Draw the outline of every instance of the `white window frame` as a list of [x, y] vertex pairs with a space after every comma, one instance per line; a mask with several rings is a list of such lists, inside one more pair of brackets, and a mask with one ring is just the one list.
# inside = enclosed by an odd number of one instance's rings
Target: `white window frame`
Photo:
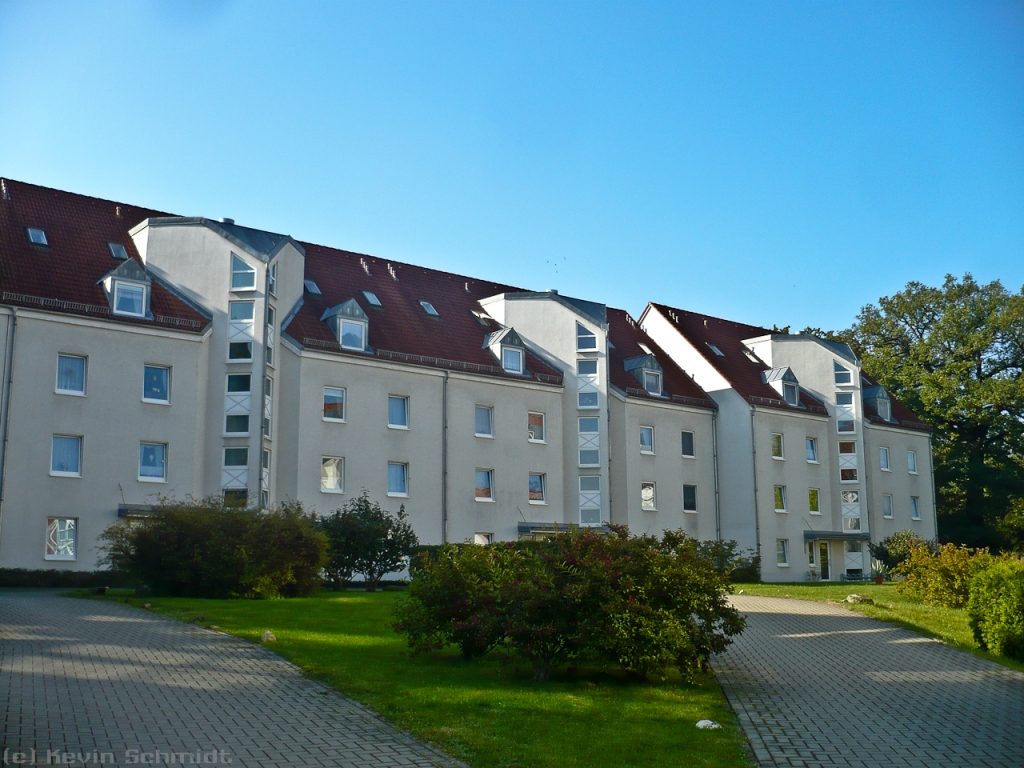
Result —
[[[583, 416], [577, 418], [578, 434], [583, 435], [600, 435], [600, 417], [594, 416]], [[593, 463], [583, 463], [582, 449], [578, 449], [578, 458], [579, 462], [578, 466], [582, 468], [593, 468], [601, 466], [601, 448], [585, 450], [590, 451], [598, 454], [597, 462]], [[581, 426], [581, 422], [585, 419], [594, 419], [597, 423], [597, 430], [584, 432]]]
[[890, 401], [882, 399], [878, 399], [878, 416], [887, 422], [891, 421], [891, 405]]
[[[856, 434], [856, 421], [853, 419], [837, 419], [837, 434], [847, 435], [850, 434]], [[849, 429], [843, 429], [844, 424], [849, 424]]]
[[[72, 435], [57, 433], [53, 433], [51, 440], [51, 457], [50, 476], [58, 477], [81, 478], [83, 474], [84, 452], [84, 437], [80, 435]], [[61, 471], [53, 469], [53, 463], [54, 459], [53, 452], [54, 445], [53, 438], [59, 438], [74, 439], [78, 441], [78, 471], [74, 472]]]
[[918, 469], [917, 456], [917, 452], [913, 450], [908, 450], [908, 473], [915, 475], [919, 474]]
[[[44, 560], [53, 561], [73, 561], [77, 560], [79, 539], [78, 534], [80, 526], [80, 522], [79, 518], [74, 517], [46, 516], [46, 531], [44, 539]], [[74, 541], [72, 554], [60, 554], [47, 552], [48, 545], [48, 541], [50, 534], [50, 524], [55, 521], [62, 521], [65, 523], [73, 521]]]
[[[837, 361], [834, 360], [834, 367], [833, 371], [834, 375], [834, 383], [839, 386], [848, 386], [853, 384], [853, 377], [850, 369], [842, 365]], [[845, 380], [840, 381], [840, 377], [845, 377]]]
[[486, 546], [493, 543], [493, 533], [485, 532], [476, 532], [473, 536], [473, 545]]
[[[659, 372], [645, 369], [643, 370], [644, 388], [649, 394], [661, 397], [663, 392], [662, 383], [662, 374]], [[649, 385], [649, 376], [655, 385], [653, 389]]]
[[[814, 464], [819, 464], [818, 442], [817, 438], [811, 437], [805, 437], [805, 450], [808, 454], [807, 463]], [[810, 447], [810, 451], [806, 450]]]
[[[657, 490], [655, 481], [642, 481], [640, 494], [641, 508], [644, 511], [657, 511]], [[644, 495], [645, 489], [649, 486], [651, 490], [651, 501], [649, 507], [645, 502]]]
[[[254, 341], [250, 340], [248, 341], [243, 341], [229, 342], [228, 347], [228, 355], [227, 364], [249, 363], [253, 362], [253, 357]], [[232, 347], [237, 346], [238, 345], [248, 345], [248, 357], [231, 357]]]
[[891, 462], [890, 451], [888, 447], [883, 446], [879, 448], [879, 462], [880, 470], [886, 472], [891, 472]]
[[[113, 292], [112, 313], [120, 316], [145, 318], [147, 314], [147, 286], [143, 284], [121, 280], [115, 280], [113, 286]], [[118, 299], [123, 289], [137, 290], [141, 291], [142, 296], [141, 301], [141, 311], [137, 313], [118, 309]]]
[[[144, 378], [142, 402], [153, 404], [165, 405], [169, 405], [171, 401], [171, 367], [166, 365], [152, 364], [144, 363]], [[146, 398], [146, 383], [145, 378], [146, 374], [146, 370], [151, 368], [166, 371], [166, 387], [167, 395], [166, 399]]]
[[[245, 437], [251, 435], [252, 415], [252, 411], [245, 413], [225, 413], [224, 422], [224, 426], [223, 437]], [[243, 432], [232, 432], [228, 430], [228, 419], [232, 417], [238, 417], [243, 415], [246, 419], [246, 423], [247, 429]]]
[[[58, 353], [58, 363], [56, 372], [55, 391], [56, 394], [81, 397], [85, 397], [87, 393], [88, 371], [88, 357], [83, 355], [78, 355]], [[69, 390], [60, 388], [60, 367], [62, 358], [83, 360], [82, 377], [82, 390]]]
[[790, 567], [789, 554], [789, 539], [776, 538], [777, 547], [776, 552], [777, 561], [776, 563], [777, 567], [787, 568]]
[[[256, 290], [256, 281], [257, 273], [256, 268], [249, 264], [243, 258], [232, 252], [231, 254], [230, 287], [230, 292], [244, 292]], [[251, 285], [236, 285], [236, 276], [251, 276]], [[241, 264], [241, 269], [236, 265]]]
[[276, 298], [277, 272], [278, 264], [275, 263], [268, 266], [267, 271], [267, 286], [268, 294]]
[[[361, 351], [365, 351], [366, 347], [368, 328], [368, 324], [365, 322], [348, 318], [339, 318], [338, 323], [338, 341], [342, 349], [347, 349]], [[355, 327], [359, 329], [360, 341], [358, 345], [348, 344], [345, 342], [347, 326]]]
[[[494, 439], [495, 426], [494, 421], [494, 406], [482, 405], [477, 404], [474, 408], [474, 433], [475, 437], [487, 439]], [[478, 413], [485, 410], [488, 414], [489, 432], [478, 432]]]
[[[681, 430], [681, 441], [680, 445], [681, 449], [681, 455], [683, 458], [696, 459], [696, 436], [694, 431], [690, 430]], [[682, 434], [691, 434], [691, 442], [693, 453], [689, 454], [682, 451]]]
[[[597, 352], [598, 350], [596, 334], [577, 321], [576, 324], [576, 350], [579, 352]], [[592, 346], [588, 344], [580, 344], [584, 340], [592, 340]]]
[[[882, 494], [882, 504], [883, 518], [888, 519], [894, 519], [894, 515], [893, 494]], [[888, 505], [888, 511], [886, 508]]]
[[[228, 446], [223, 449], [222, 458], [222, 468], [240, 467], [244, 467], [248, 468], [249, 462], [249, 450], [248, 446]], [[241, 450], [246, 452], [246, 459], [244, 464], [227, 464], [227, 450]]]
[[920, 501], [920, 497], [912, 495], [910, 498], [911, 520], [916, 521], [921, 521]]
[[[576, 364], [576, 370], [577, 376], [598, 376], [598, 361], [595, 357], [589, 359], [577, 359]], [[581, 366], [585, 365], [589, 368], [592, 364], [594, 368], [594, 373], [584, 373], [580, 371]]]
[[[528, 428], [527, 430], [528, 442], [540, 444], [546, 444], [546, 437], [547, 433], [546, 424], [546, 414], [539, 412], [532, 412], [528, 411]], [[533, 436], [530, 430], [529, 416], [539, 416], [541, 421], [540, 427], [542, 432], [542, 438], [538, 439]]]
[[[599, 393], [595, 391], [596, 392], [578, 392], [578, 410], [592, 410], [600, 408], [600, 402]], [[582, 397], [585, 395], [593, 395], [595, 399], [595, 404], [591, 405], [586, 405], [582, 404]]]
[[[547, 484], [546, 473], [536, 472], [529, 472], [528, 475], [528, 503], [532, 505], [547, 505]], [[529, 497], [533, 492], [529, 484], [533, 477], [539, 477], [541, 486], [541, 499], [537, 500], [530, 498]]]
[[[411, 413], [410, 396], [388, 394], [387, 416], [389, 429], [404, 430], [408, 431], [410, 429]], [[391, 400], [403, 400], [405, 424], [393, 424], [391, 421]]]
[[[808, 508], [809, 514], [816, 515], [822, 515], [821, 506], [821, 495], [820, 488], [810, 487], [808, 489]], [[817, 510], [813, 509], [811, 503], [812, 495], [813, 493], [817, 506]]]
[[[502, 368], [507, 372], [521, 375], [524, 371], [524, 350], [518, 347], [506, 346], [502, 346]], [[517, 365], [509, 365], [509, 361], [508, 357], [511, 353], [517, 361]]]
[[[330, 494], [345, 494], [345, 458], [341, 456], [321, 456], [321, 478], [320, 489], [321, 493]], [[339, 462], [340, 472], [338, 478], [339, 488], [332, 488], [325, 485], [326, 478], [324, 473], [324, 469], [328, 461], [334, 461]]]
[[[840, 470], [840, 484], [855, 484], [860, 482], [858, 468], [856, 467], [842, 467]], [[852, 472], [854, 475], [852, 479], [842, 477], [844, 472]]]
[[[141, 441], [139, 452], [139, 465], [138, 482], [161, 483], [168, 483], [168, 469], [169, 457], [168, 444], [151, 441]], [[144, 446], [157, 446], [163, 448], [163, 475], [159, 476], [142, 475], [143, 464], [142, 462]]]
[[[799, 406], [799, 389], [797, 385], [789, 383], [783, 383], [783, 398], [786, 403], [792, 406]], [[790, 394], [792, 394], [792, 398], [790, 398]]]
[[[476, 467], [474, 475], [474, 501], [482, 503], [495, 503], [494, 474], [494, 468], [484, 468]], [[485, 497], [479, 496], [477, 492], [483, 486], [477, 485], [477, 478], [480, 473], [484, 473], [487, 478], [487, 490], [489, 495]]]
[[[335, 423], [347, 423], [347, 389], [343, 387], [327, 386], [323, 386], [323, 401], [322, 420], [326, 422]], [[332, 417], [326, 416], [327, 394], [328, 390], [341, 393], [341, 406], [342, 414], [341, 418]]]
[[[784, 485], [775, 485], [773, 488], [773, 506], [775, 507], [774, 511], [778, 513], [788, 513], [787, 504], [788, 504], [786, 486]], [[781, 498], [782, 507], [781, 508], [777, 506], [778, 500]]]
[[[771, 443], [771, 455], [773, 460], [781, 461], [785, 460], [785, 456], [784, 433], [770, 433]], [[778, 438], [778, 453], [776, 453], [776, 438]]]
[[[640, 453], [646, 455], [656, 455], [656, 442], [655, 427], [653, 426], [640, 425], [639, 429], [640, 441]], [[650, 449], [645, 449], [643, 441], [644, 430], [650, 430]]]
[[[409, 498], [410, 486], [410, 474], [408, 462], [395, 462], [389, 461], [388, 464], [387, 488], [388, 486], [387, 497]], [[390, 490], [390, 466], [397, 466], [402, 467], [403, 476], [405, 488], [405, 492], [393, 491]]]
[[[698, 514], [697, 484], [684, 483], [683, 486], [682, 509], [685, 514]], [[686, 505], [686, 488], [693, 488], [694, 504], [693, 509], [688, 509]]]

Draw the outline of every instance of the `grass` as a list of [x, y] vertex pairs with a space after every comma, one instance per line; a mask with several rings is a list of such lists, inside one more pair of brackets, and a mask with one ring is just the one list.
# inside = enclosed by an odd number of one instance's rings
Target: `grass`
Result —
[[[257, 643], [268, 628], [278, 637], [271, 649], [315, 677], [370, 707], [399, 726], [479, 768], [618, 766], [750, 766], [743, 735], [713, 675], [688, 685], [676, 677], [644, 684], [611, 672], [584, 670], [554, 674], [548, 683], [533, 683], [530, 670], [505, 657], [466, 662], [453, 650], [411, 659], [402, 638], [389, 628], [395, 593], [322, 593], [310, 598], [267, 601], [132, 597], [114, 592], [108, 597], [139, 606], [148, 601], [155, 612], [209, 626]], [[704, 718], [722, 723], [722, 730], [698, 730], [694, 724]]]
[[783, 597], [824, 602], [829, 601], [843, 601], [850, 594], [860, 594], [871, 598], [875, 604], [844, 604], [844, 606], [874, 618], [890, 622], [1000, 664], [1024, 672], [1024, 663], [981, 650], [973, 636], [966, 611], [914, 602], [897, 591], [892, 581], [879, 585], [871, 583], [839, 584], [818, 582], [814, 583], [782, 583], [736, 584], [736, 590], [744, 589], [745, 594], [774, 597]]

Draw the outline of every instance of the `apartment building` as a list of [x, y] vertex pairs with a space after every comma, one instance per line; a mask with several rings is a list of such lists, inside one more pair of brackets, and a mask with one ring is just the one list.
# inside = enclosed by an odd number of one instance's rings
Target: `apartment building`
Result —
[[723, 480], [720, 495], [721, 537], [760, 552], [764, 581], [834, 580], [867, 574], [871, 563], [866, 544], [907, 528], [928, 539], [936, 537], [935, 501], [932, 478], [930, 429], [865, 373], [849, 346], [804, 334], [786, 334], [651, 303], [640, 317], [640, 325], [717, 404], [718, 471]]
[[422, 542], [505, 540], [541, 536], [574, 525], [626, 524], [639, 533], [680, 527], [704, 539], [719, 535], [715, 403], [626, 312], [552, 292], [534, 292], [326, 247], [218, 219], [184, 217], [2, 179], [0, 185], [0, 328], [5, 340], [0, 403], [0, 567], [93, 569], [97, 564], [100, 533], [120, 518], [146, 515], [158, 498], [217, 495], [256, 506], [296, 499], [317, 512], [329, 512], [364, 490], [389, 508], [405, 507]]

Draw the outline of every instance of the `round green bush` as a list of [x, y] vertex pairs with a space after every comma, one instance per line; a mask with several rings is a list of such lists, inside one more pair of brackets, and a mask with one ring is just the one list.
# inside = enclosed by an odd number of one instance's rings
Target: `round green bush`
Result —
[[997, 654], [1024, 661], [1024, 561], [1007, 558], [998, 560], [972, 578], [970, 585], [970, 596], [967, 608], [974, 637], [981, 647]]

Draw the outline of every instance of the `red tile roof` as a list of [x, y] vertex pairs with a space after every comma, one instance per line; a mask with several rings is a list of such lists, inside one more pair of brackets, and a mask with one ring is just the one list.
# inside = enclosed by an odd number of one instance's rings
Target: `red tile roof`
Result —
[[[883, 420], [867, 401], [864, 405], [865, 417], [874, 425], [882, 426], [899, 427], [922, 431], [932, 431], [932, 426], [921, 421], [919, 417], [907, 406], [893, 397], [890, 392], [891, 414], [895, 422]], [[879, 382], [868, 374], [862, 371], [862, 377], [872, 386], [880, 386]]]
[[631, 396], [659, 400], [644, 389], [642, 383], [630, 372], [625, 369], [624, 364], [626, 360], [646, 355], [640, 344], [646, 345], [662, 367], [662, 386], [664, 395], [676, 402], [715, 409], [715, 403], [707, 395], [639, 326], [625, 310], [607, 308], [608, 333], [611, 346], [609, 353], [609, 369], [611, 383]]
[[[98, 283], [106, 274], [124, 262], [113, 258], [108, 247], [109, 242], [124, 244], [130, 257], [142, 264], [128, 231], [144, 219], [168, 214], [138, 207], [4, 179], [5, 194], [0, 197], [0, 303], [103, 318], [112, 321], [200, 332], [210, 320], [166, 288], [154, 281], [151, 294], [151, 309], [154, 321], [111, 314], [103, 286]], [[29, 227], [44, 230], [48, 246], [31, 245], [26, 231]]]
[[[326, 322], [320, 320], [325, 310], [353, 298], [368, 316], [370, 346], [377, 357], [516, 379], [521, 377], [505, 373], [499, 360], [483, 346], [486, 335], [500, 329], [499, 325], [489, 318], [482, 324], [472, 312], [482, 312], [479, 299], [507, 292], [519, 292], [518, 288], [314, 244], [301, 243], [306, 253], [305, 278], [316, 283], [322, 295], [305, 291], [303, 305], [284, 331], [301, 345], [357, 356], [361, 353], [341, 349]], [[531, 377], [542, 382], [562, 384], [562, 373], [527, 352], [526, 368]], [[362, 291], [373, 291], [383, 307], [373, 307]], [[420, 301], [431, 302], [439, 317], [428, 316]]]

